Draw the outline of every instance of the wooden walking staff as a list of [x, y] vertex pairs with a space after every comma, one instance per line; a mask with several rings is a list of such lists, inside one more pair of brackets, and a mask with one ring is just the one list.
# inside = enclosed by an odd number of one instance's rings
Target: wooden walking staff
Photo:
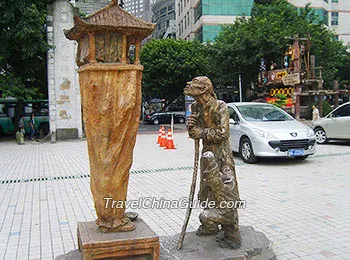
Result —
[[[134, 225], [125, 214], [125, 208], [121, 207], [115, 208], [108, 204], [108, 198], [124, 205], [126, 200], [130, 168], [132, 163], [133, 153], [140, 116], [141, 98], [141, 82], [143, 66], [140, 65], [140, 42], [152, 32], [156, 25], [147, 23], [133, 16], [119, 7], [117, 0], [113, 0], [110, 4], [97, 12], [84, 18], [74, 16], [74, 27], [65, 31], [67, 39], [78, 41], [78, 47], [76, 61], [79, 67], [79, 77], [85, 127], [87, 138], [91, 177], [91, 189], [98, 218], [96, 222], [102, 232], [130, 231], [134, 229]], [[133, 63], [130, 62], [129, 49], [131, 45], [135, 45], [135, 58]]]
[[182, 247], [187, 227], [190, 217], [192, 209], [192, 205], [194, 197], [195, 190], [197, 177], [198, 170], [199, 154], [199, 139], [195, 139], [195, 157], [193, 175], [191, 187], [189, 197], [189, 204], [187, 209], [185, 218], [184, 222], [177, 246], [177, 248], [179, 251]]

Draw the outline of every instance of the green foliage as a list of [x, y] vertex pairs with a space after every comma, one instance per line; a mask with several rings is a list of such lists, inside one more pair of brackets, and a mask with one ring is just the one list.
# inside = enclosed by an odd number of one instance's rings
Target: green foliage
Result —
[[316, 56], [316, 66], [323, 67], [323, 77], [327, 85], [331, 87], [332, 81], [336, 76], [340, 77], [339, 70], [349, 58], [349, 53], [347, 53], [341, 42], [332, 40], [333, 34], [322, 24], [318, 20], [308, 5], [304, 8], [298, 9], [284, 0], [276, 0], [269, 4], [254, 4], [251, 19], [240, 18], [234, 24], [223, 28], [216, 40], [214, 44], [210, 46], [210, 59], [212, 63], [211, 75], [215, 83], [221, 85], [230, 85], [238, 78], [238, 74], [242, 74], [243, 82], [256, 82], [261, 58], [276, 62], [278, 67], [282, 68], [283, 58], [284, 53], [288, 44], [293, 42], [285, 37], [292, 37], [297, 34], [301, 37], [306, 37], [311, 36], [311, 54]]
[[280, 108], [284, 107], [286, 104], [287, 96], [284, 94], [278, 94], [274, 97], [277, 98], [274, 103], [274, 105], [275, 105]]
[[141, 63], [144, 67], [143, 76], [143, 94], [146, 96], [165, 98], [168, 100], [172, 100], [181, 95], [187, 82], [196, 76], [207, 75], [208, 69], [208, 64], [205, 55], [205, 47], [197, 42], [189, 42], [182, 40], [162, 39], [164, 40], [152, 40], [149, 42], [142, 48], [140, 57]]
[[341, 57], [342, 59], [342, 64], [343, 65], [339, 66], [338, 71], [336, 75], [336, 79], [338, 79], [340, 84], [340, 88], [349, 87], [350, 85], [350, 72], [349, 74], [350, 68], [350, 52], [346, 51], [344, 51]]
[[46, 54], [48, 47], [46, 40], [45, 28], [46, 8], [49, 1], [41, 0], [28, 0], [24, 1], [10, 0], [0, 1], [0, 43], [0, 93], [3, 97], [12, 96], [20, 99], [40, 97], [40, 92], [46, 89]]
[[332, 108], [328, 101], [326, 101], [326, 100], [322, 102], [322, 117], [323, 117], [329, 114], [332, 110]]

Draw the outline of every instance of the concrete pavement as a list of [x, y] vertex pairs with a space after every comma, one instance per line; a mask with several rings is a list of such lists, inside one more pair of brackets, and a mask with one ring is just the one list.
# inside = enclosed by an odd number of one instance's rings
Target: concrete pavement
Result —
[[[277, 159], [264, 160], [254, 165], [245, 164], [235, 156], [241, 199], [247, 201], [247, 208], [240, 210], [240, 225], [253, 225], [256, 230], [264, 232], [273, 244], [273, 248], [279, 259], [350, 259], [350, 197], [349, 193], [350, 181], [350, 144], [331, 144], [318, 147], [318, 153], [304, 161]], [[53, 259], [57, 256], [77, 248], [76, 233], [77, 222], [96, 219], [89, 184], [89, 168], [86, 141], [75, 141], [51, 143], [27, 143], [24, 147], [9, 141], [0, 143], [0, 259]], [[188, 196], [191, 179], [194, 153], [193, 140], [187, 138], [187, 133], [175, 133], [174, 137], [177, 150], [164, 151], [156, 145], [157, 133], [149, 135], [138, 135], [130, 179], [128, 200], [136, 200], [145, 197], [162, 198], [175, 200]], [[161, 236], [180, 233], [186, 209], [141, 209], [136, 210], [157, 234]], [[189, 230], [195, 230], [198, 225], [199, 208], [192, 212]]]

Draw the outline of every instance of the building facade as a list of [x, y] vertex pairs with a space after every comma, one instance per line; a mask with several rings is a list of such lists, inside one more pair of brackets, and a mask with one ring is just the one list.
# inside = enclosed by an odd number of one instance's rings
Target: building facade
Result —
[[[221, 29], [222, 25], [233, 23], [239, 17], [249, 17], [251, 14], [251, 10], [254, 0], [175, 0], [176, 16], [176, 35], [178, 39], [193, 40], [195, 39], [201, 42], [212, 41], [217, 36]], [[314, 9], [315, 13], [324, 24], [334, 31], [336, 38], [343, 41], [345, 45], [350, 45], [350, 0], [287, 0], [296, 7], [303, 8], [306, 4], [310, 3], [310, 7]]]
[[[75, 138], [79, 138], [83, 136], [83, 130], [81, 100], [79, 82], [79, 77], [75, 60], [77, 49], [77, 43], [73, 41], [69, 41], [64, 34], [64, 30], [72, 28], [74, 24], [74, 15], [78, 12], [83, 15], [89, 15], [99, 10], [109, 4], [111, 0], [56, 0], [48, 7], [47, 22], [47, 40], [50, 45], [55, 46], [48, 51], [47, 57], [49, 109], [51, 141]], [[151, 21], [152, 12], [151, 7], [153, 0], [124, 0], [124, 9], [144, 20]]]
[[152, 22], [157, 24], [156, 28], [153, 33], [152, 37], [155, 38], [159, 39], [166, 38], [176, 38], [176, 25], [175, 4], [175, 0], [157, 0], [154, 4], [152, 8], [153, 14]]
[[56, 0], [48, 7], [47, 22], [47, 40], [50, 45], [54, 47], [49, 50], [47, 56], [49, 110], [51, 141], [75, 138], [79, 138], [83, 136], [83, 131], [79, 77], [75, 60], [77, 45], [76, 43], [67, 39], [64, 34], [64, 30], [73, 27], [74, 23], [73, 19], [75, 11], [73, 7], [78, 7], [81, 14], [88, 15], [102, 8], [108, 4], [111, 0], [90, 0], [82, 1]]
[[297, 7], [303, 7], [310, 2], [310, 7], [314, 9], [316, 14], [328, 27], [334, 31], [336, 38], [344, 42], [344, 45], [350, 45], [350, 0], [288, 0], [289, 2]]
[[213, 41], [216, 35], [220, 32], [222, 25], [233, 24], [238, 17], [250, 16], [254, 0], [177, 0], [175, 2], [176, 13], [177, 35], [177, 39], [193, 40], [197, 40], [201, 42]]
[[123, 8], [130, 13], [135, 16], [147, 22], [151, 22], [153, 13], [152, 12], [152, 7], [155, 1], [156, 0], [125, 0], [123, 1], [124, 5]]

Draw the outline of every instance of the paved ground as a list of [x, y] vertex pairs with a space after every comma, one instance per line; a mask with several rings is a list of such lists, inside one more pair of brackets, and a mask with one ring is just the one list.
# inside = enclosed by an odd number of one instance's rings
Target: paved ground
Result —
[[[318, 147], [316, 155], [304, 161], [286, 160], [265, 160], [255, 165], [247, 165], [236, 157], [236, 166], [241, 198], [247, 201], [247, 208], [240, 211], [240, 225], [253, 225], [256, 230], [263, 231], [272, 242], [279, 259], [350, 259], [350, 174], [350, 144], [331, 144]], [[86, 141], [59, 142], [55, 144], [45, 143], [28, 143], [23, 146], [16, 145], [11, 141], [0, 142], [0, 259], [51, 259], [76, 248], [76, 232], [77, 222], [96, 219], [89, 186], [89, 171]], [[175, 133], [175, 142], [178, 150], [164, 151], [155, 144], [157, 135], [138, 135], [130, 179], [128, 200], [136, 200], [143, 197], [178, 199], [188, 196], [193, 164], [193, 141], [184, 133]], [[137, 209], [141, 216], [159, 236], [176, 234], [180, 231], [186, 209]], [[193, 230], [197, 227], [199, 210], [194, 210], [192, 216], [189, 229]]]

